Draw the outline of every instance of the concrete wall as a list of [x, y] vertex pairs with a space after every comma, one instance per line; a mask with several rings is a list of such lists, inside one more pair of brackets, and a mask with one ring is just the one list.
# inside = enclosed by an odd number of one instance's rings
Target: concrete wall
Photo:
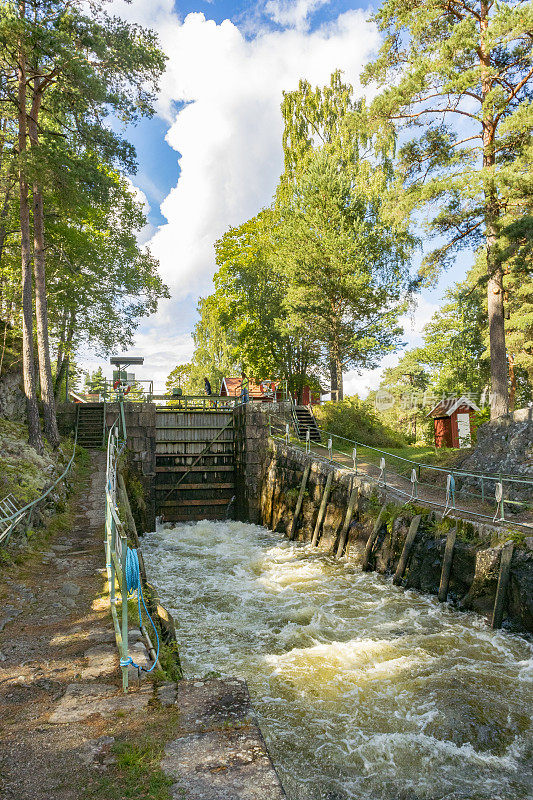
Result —
[[[295, 536], [298, 541], [311, 540], [325, 483], [329, 473], [333, 472], [333, 483], [319, 545], [325, 551], [334, 551], [343, 524], [352, 483], [359, 488], [361, 500], [359, 510], [350, 527], [346, 553], [349, 558], [359, 562], [381, 507], [386, 501], [387, 510], [372, 556], [370, 567], [383, 574], [392, 574], [396, 568], [411, 521], [415, 514], [422, 513], [422, 519], [403, 582], [404, 587], [431, 593], [438, 593], [447, 530], [456, 523], [424, 507], [406, 506], [391, 496], [387, 497], [376, 484], [354, 473], [280, 442], [270, 440], [260, 477], [260, 520], [265, 527], [285, 533], [289, 530], [305, 465], [311, 462], [311, 470]], [[459, 526], [452, 567], [449, 596], [460, 608], [476, 611], [490, 618], [494, 604], [502, 546], [507, 532], [493, 526], [462, 521]], [[533, 553], [519, 542], [514, 551], [506, 608], [507, 623], [516, 629], [533, 631]]]

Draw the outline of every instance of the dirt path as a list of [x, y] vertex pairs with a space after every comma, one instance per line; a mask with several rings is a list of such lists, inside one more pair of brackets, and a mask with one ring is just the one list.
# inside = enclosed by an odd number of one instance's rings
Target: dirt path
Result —
[[[456, 508], [447, 513], [449, 517], [481, 522], [485, 524], [494, 524], [495, 506], [487, 503], [482, 504], [481, 499], [464, 496], [459, 490], [456, 494]], [[441, 513], [446, 505], [446, 490], [444, 486], [423, 483], [417, 485], [417, 497], [415, 501], [420, 504], [429, 506]], [[396, 494], [403, 502], [407, 502], [411, 496], [413, 490], [413, 486], [409, 478], [397, 474], [388, 469], [386, 473], [387, 487], [391, 494]], [[533, 530], [533, 513], [525, 511], [519, 514], [509, 514], [504, 527], [511, 525], [522, 525], [527, 532], [529, 527]], [[358, 473], [376, 480], [380, 477], [380, 468], [363, 459], [358, 460]], [[334, 461], [353, 470], [353, 458], [335, 450]], [[327, 452], [323, 446], [311, 445], [312, 452], [322, 458], [327, 460]], [[443, 473], [442, 480], [445, 484], [446, 477]], [[491, 483], [491, 491], [495, 490]]]
[[46, 551], [30, 558], [26, 563], [13, 569], [15, 575], [2, 580], [4, 597], [3, 614], [0, 618], [0, 715], [2, 722], [0, 737], [0, 796], [5, 800], [68, 800], [80, 797], [79, 786], [83, 772], [96, 758], [105, 757], [106, 739], [98, 741], [105, 731], [102, 716], [69, 725], [50, 723], [50, 716], [71, 683], [105, 678], [106, 684], [121, 685], [113, 634], [105, 599], [100, 597], [104, 589], [103, 527], [103, 505], [105, 474], [105, 454], [96, 451], [91, 454], [91, 475], [77, 486], [72, 501], [75, 512], [75, 527], [52, 541]]

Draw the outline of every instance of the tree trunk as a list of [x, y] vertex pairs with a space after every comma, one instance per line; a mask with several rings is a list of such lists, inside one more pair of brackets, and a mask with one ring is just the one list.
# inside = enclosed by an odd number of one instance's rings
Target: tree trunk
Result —
[[[60, 439], [57, 423], [53, 381], [52, 376], [48, 324], [45, 265], [44, 212], [42, 191], [40, 186], [34, 183], [33, 188], [34, 265], [36, 322], [40, 382], [45, 434], [51, 446], [55, 449], [59, 448]], [[39, 92], [37, 79], [34, 79], [34, 95], [31, 115], [29, 123], [29, 133], [32, 149], [36, 150], [38, 146], [38, 133], [37, 122], [41, 100]]]
[[487, 288], [491, 386], [491, 419], [506, 415], [509, 409], [508, 384], [508, 368], [505, 341], [503, 275], [496, 251], [497, 231], [497, 223], [499, 212], [497, 193], [491, 175], [496, 162], [495, 149], [495, 124], [490, 101], [485, 104], [492, 87], [489, 55], [486, 42], [489, 10], [487, 2], [483, 0], [480, 7], [481, 52], [483, 119], [482, 125], [483, 145], [483, 169], [486, 177], [484, 193], [485, 211], [485, 235], [488, 282]]
[[339, 352], [338, 342], [335, 339], [332, 343], [330, 353], [330, 378], [331, 400], [334, 402], [339, 402], [343, 400], [343, 383], [342, 364]]
[[64, 321], [61, 340], [58, 352], [58, 358], [56, 372], [56, 377], [54, 387], [54, 394], [56, 401], [58, 401], [62, 383], [67, 371], [69, 363], [69, 355], [73, 337], [74, 329], [74, 314], [69, 311], [69, 316], [68, 325], [65, 325], [66, 320]]
[[[29, 442], [40, 455], [44, 452], [35, 388], [35, 369], [33, 349], [33, 312], [30, 228], [30, 220], [28, 196], [28, 186], [24, 174], [24, 167], [22, 163], [19, 173], [20, 199], [22, 291], [23, 364], [24, 388], [26, 399]], [[18, 131], [19, 153], [22, 158], [26, 150], [26, 79], [24, 46], [21, 40], [19, 44], [18, 89]], [[25, 15], [25, 2], [21, 0], [19, 10], [22, 19]]]
[[510, 353], [508, 357], [509, 363], [509, 382], [510, 386], [509, 399], [509, 409], [510, 413], [514, 412], [515, 408], [517, 383], [516, 377], [516, 373], [514, 365], [514, 356]]

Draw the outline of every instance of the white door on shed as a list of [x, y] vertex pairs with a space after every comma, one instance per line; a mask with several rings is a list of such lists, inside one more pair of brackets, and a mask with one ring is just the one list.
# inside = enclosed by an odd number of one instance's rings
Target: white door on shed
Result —
[[460, 413], [457, 415], [458, 425], [458, 429], [459, 447], [462, 448], [471, 447], [470, 413]]

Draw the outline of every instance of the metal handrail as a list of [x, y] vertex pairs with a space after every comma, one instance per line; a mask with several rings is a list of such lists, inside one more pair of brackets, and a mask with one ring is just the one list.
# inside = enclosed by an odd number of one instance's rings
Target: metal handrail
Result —
[[[105, 542], [106, 564], [110, 597], [110, 605], [117, 645], [121, 657], [120, 662], [122, 672], [123, 692], [128, 690], [128, 612], [126, 570], [127, 538], [121, 521], [117, 502], [118, 462], [126, 446], [127, 433], [123, 405], [121, 402], [120, 412], [109, 431], [107, 449], [105, 499]], [[117, 578], [121, 597], [121, 618], [119, 623], [116, 600], [116, 586]]]
[[[337, 438], [353, 446], [352, 455], [356, 475], [361, 466], [358, 462], [357, 449], [360, 447], [380, 455], [379, 475], [377, 479], [367, 471], [365, 475], [372, 480], [376, 479], [379, 485], [387, 487], [408, 498], [407, 502], [413, 499], [443, 508], [445, 514], [456, 512], [500, 523], [509, 522], [505, 517], [505, 504], [525, 505], [527, 509], [529, 504], [503, 498], [503, 482], [533, 486], [533, 480], [518, 478], [514, 476], [496, 475], [447, 469], [412, 460], [329, 432], [318, 428], [327, 438], [327, 445], [320, 442], [313, 442], [315, 446], [323, 448], [328, 451], [328, 461], [336, 463], [346, 468], [346, 464], [334, 458], [333, 438]], [[496, 504], [496, 513], [493, 518], [489, 515], [456, 506], [455, 499], [455, 477], [470, 477], [481, 480], [481, 494], [467, 491], [463, 489], [457, 490], [457, 494], [468, 494], [482, 501]], [[440, 503], [430, 499], [418, 497], [418, 486], [421, 468], [435, 471], [447, 474], [446, 503]], [[308, 443], [303, 444], [291, 415], [282, 420], [271, 414], [269, 419], [270, 431], [272, 438], [297, 445], [309, 451]], [[405, 481], [410, 481], [405, 476], [386, 468], [386, 458], [399, 460], [411, 464], [416, 468], [411, 471], [411, 492], [406, 492], [397, 486], [387, 483], [387, 473]], [[495, 498], [487, 497], [485, 493], [484, 481], [495, 481]], [[531, 530], [531, 524], [512, 521], [512, 524], [525, 530]], [[294, 440], [290, 442], [290, 426], [295, 434]], [[285, 425], [285, 436], [281, 435], [280, 426]], [[433, 490], [443, 488], [428, 483]], [[343, 455], [349, 457], [348, 453], [338, 450]]]
[[14, 529], [25, 516], [33, 512], [34, 507], [48, 496], [52, 491], [67, 474], [69, 471], [75, 458], [78, 434], [78, 421], [79, 413], [76, 417], [75, 437], [72, 455], [64, 471], [51, 485], [43, 494], [23, 507], [11, 513], [0, 518], [0, 526], [6, 526], [0, 533], [0, 543], [6, 540], [8, 541], [10, 536]]

